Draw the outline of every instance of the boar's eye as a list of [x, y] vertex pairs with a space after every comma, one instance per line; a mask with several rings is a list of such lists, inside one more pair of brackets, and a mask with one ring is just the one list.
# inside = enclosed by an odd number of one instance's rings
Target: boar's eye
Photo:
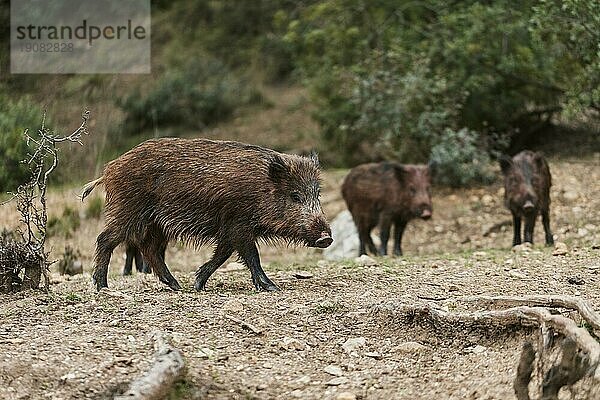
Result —
[[303, 202], [301, 194], [298, 192], [294, 192], [296, 191], [292, 192], [291, 192], [290, 196], [293, 202], [297, 203], [301, 203]]

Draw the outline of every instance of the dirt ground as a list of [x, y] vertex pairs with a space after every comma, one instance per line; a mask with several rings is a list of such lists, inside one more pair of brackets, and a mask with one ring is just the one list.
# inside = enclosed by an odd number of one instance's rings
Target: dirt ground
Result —
[[[353, 261], [327, 262], [317, 250], [262, 246], [261, 253], [266, 272], [283, 289], [276, 293], [256, 293], [247, 270], [234, 266], [220, 269], [209, 281], [206, 293], [193, 292], [193, 271], [207, 259], [211, 249], [196, 251], [172, 244], [165, 259], [185, 290], [173, 293], [149, 275], [119, 276], [125, 254], [122, 248], [116, 250], [111, 263], [110, 290], [96, 294], [89, 281], [95, 237], [102, 228], [102, 220], [85, 218], [86, 204], [77, 203], [75, 187], [52, 192], [49, 200], [50, 214], [59, 215], [67, 205], [81, 212], [81, 226], [70, 238], [52, 237], [52, 258], [58, 258], [67, 242], [81, 251], [85, 274], [66, 279], [53, 272], [51, 292], [0, 295], [0, 399], [105, 399], [123, 391], [129, 382], [147, 369], [153, 360], [153, 331], [168, 332], [174, 346], [181, 350], [187, 365], [185, 378], [171, 395], [172, 399], [514, 399], [512, 383], [522, 342], [536, 333], [531, 331], [490, 330], [442, 332], [431, 327], [409, 322], [381, 310], [380, 305], [405, 304], [470, 295], [562, 294], [580, 296], [600, 309], [600, 184], [600, 158], [578, 160], [549, 160], [553, 175], [551, 223], [557, 240], [568, 244], [568, 255], [554, 256], [543, 244], [543, 231], [538, 221], [533, 249], [526, 252], [511, 252], [511, 225], [496, 224], [511, 220], [509, 212], [503, 208], [500, 184], [469, 190], [437, 189], [434, 193], [434, 218], [428, 222], [410, 222], [403, 241], [404, 258], [377, 258], [377, 266], [362, 266]], [[345, 171], [329, 171], [324, 176], [323, 205], [330, 219], [344, 208], [338, 190]], [[1, 208], [0, 226], [15, 226], [16, 216], [13, 210]], [[255, 325], [259, 333], [247, 330], [236, 319]], [[295, 277], [302, 270], [304, 279]], [[348, 343], [358, 344], [349, 350]]]

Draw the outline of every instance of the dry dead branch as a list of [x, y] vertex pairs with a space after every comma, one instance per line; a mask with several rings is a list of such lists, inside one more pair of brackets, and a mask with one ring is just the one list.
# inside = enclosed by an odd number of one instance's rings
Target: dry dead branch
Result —
[[149, 371], [131, 383], [128, 390], [123, 394], [115, 397], [115, 400], [147, 400], [162, 399], [166, 398], [173, 385], [183, 375], [185, 363], [179, 350], [170, 345], [163, 332], [155, 332], [153, 335], [155, 342], [155, 361]]
[[[558, 399], [558, 393], [563, 386], [571, 386], [584, 378], [589, 378], [593, 386], [600, 386], [600, 344], [585, 328], [578, 326], [574, 320], [558, 313], [554, 314], [549, 311], [556, 308], [576, 309], [590, 326], [596, 328], [600, 319], [591, 306], [581, 299], [565, 296], [492, 297], [484, 296], [471, 296], [444, 300], [440, 302], [430, 302], [414, 305], [394, 303], [375, 306], [375, 312], [391, 313], [415, 321], [425, 321], [436, 329], [447, 333], [462, 327], [497, 328], [501, 327], [522, 328], [538, 327], [543, 337], [536, 351], [529, 342], [524, 345], [514, 383], [515, 392], [519, 400], [530, 400], [529, 391], [533, 371], [537, 367], [539, 376], [543, 377], [536, 389], [540, 394], [542, 400], [551, 400]], [[502, 309], [467, 311], [448, 311], [448, 305], [454, 305], [462, 302], [482, 304], [494, 307], [509, 306], [510, 308]], [[560, 360], [551, 359], [557, 352], [561, 355]], [[558, 343], [558, 348], [552, 349], [553, 343]], [[555, 336], [561, 340], [547, 340]], [[538, 364], [533, 363], [537, 356]]]
[[259, 328], [249, 323], [232, 316], [228, 315], [225, 315], [225, 319], [226, 318], [234, 322], [239, 324], [242, 328], [249, 330], [255, 334], [258, 335], [262, 334], [262, 329]]

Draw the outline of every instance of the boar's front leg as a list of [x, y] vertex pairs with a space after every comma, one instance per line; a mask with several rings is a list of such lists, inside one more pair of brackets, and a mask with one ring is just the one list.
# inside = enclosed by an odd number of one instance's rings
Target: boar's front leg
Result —
[[514, 212], [512, 212], [513, 220], [513, 226], [514, 232], [512, 245], [515, 246], [521, 244], [521, 217]]
[[393, 254], [396, 256], [400, 256], [402, 255], [401, 244], [403, 233], [406, 227], [407, 223], [407, 221], [402, 220], [398, 220], [395, 222], [394, 233], [395, 237], [394, 238], [394, 247]]
[[528, 242], [532, 244], [533, 244], [533, 235], [536, 217], [536, 213], [532, 213], [525, 216], [524, 238], [524, 242]]
[[232, 246], [224, 241], [219, 241], [213, 254], [213, 257], [207, 262], [198, 268], [196, 272], [195, 284], [194, 286], [196, 291], [205, 290], [205, 286], [208, 279], [232, 254], [234, 250]]
[[255, 243], [251, 242], [241, 246], [237, 250], [244, 264], [247, 265], [251, 272], [253, 283], [257, 290], [262, 291], [279, 291], [278, 287], [268, 278], [261, 266], [260, 261], [259, 253]]
[[542, 210], [542, 220], [545, 233], [545, 239], [546, 245], [550, 246], [554, 244], [553, 234], [552, 233], [550, 229], [550, 221], [549, 212], [548, 210], [544, 210], [543, 212]]

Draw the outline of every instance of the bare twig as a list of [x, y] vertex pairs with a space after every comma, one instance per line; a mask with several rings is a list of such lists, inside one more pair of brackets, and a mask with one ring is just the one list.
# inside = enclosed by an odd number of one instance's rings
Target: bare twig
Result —
[[240, 324], [241, 327], [245, 329], [249, 330], [255, 334], [259, 335], [262, 334], [262, 330], [259, 328], [251, 324], [237, 318], [229, 315], [225, 315], [225, 319], [226, 318], [236, 323]]

